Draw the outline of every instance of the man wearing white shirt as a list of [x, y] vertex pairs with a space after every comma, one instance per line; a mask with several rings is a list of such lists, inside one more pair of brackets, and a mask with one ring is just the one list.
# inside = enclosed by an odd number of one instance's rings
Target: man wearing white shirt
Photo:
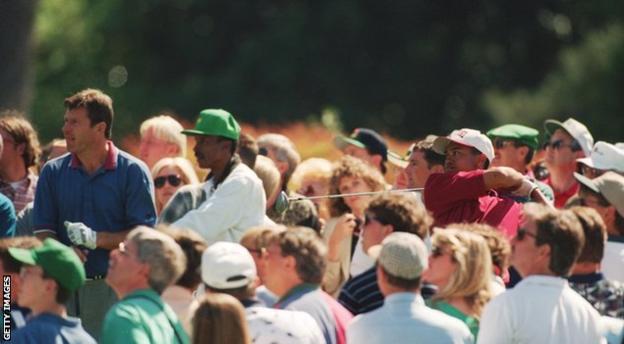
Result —
[[538, 204], [529, 203], [524, 206], [524, 215], [521, 226], [512, 242], [512, 252], [511, 261], [524, 279], [512, 289], [497, 296], [485, 307], [481, 320], [478, 343], [606, 343], [601, 335], [601, 322], [599, 313], [584, 299], [570, 288], [566, 279], [584, 244], [584, 237], [581, 225], [572, 212], [555, 210]]
[[183, 134], [195, 136], [196, 144], [194, 150], [199, 167], [211, 170], [206, 182], [199, 187], [192, 186], [178, 190], [161, 214], [160, 223], [170, 223], [174, 227], [191, 229], [199, 233], [209, 244], [218, 241], [229, 241], [238, 242], [247, 229], [264, 223], [265, 206], [266, 201], [262, 182], [251, 169], [241, 162], [236, 152], [237, 145], [240, 134], [240, 127], [232, 115], [226, 111], [219, 109], [207, 109], [200, 112], [194, 129], [184, 130]]
[[398, 344], [403, 343], [473, 343], [473, 337], [466, 325], [459, 320], [436, 310], [427, 307], [419, 293], [421, 282], [421, 275], [427, 266], [427, 249], [421, 239], [415, 234], [403, 232], [396, 232], [387, 236], [383, 241], [380, 250], [375, 247], [371, 249], [373, 256], [378, 252], [377, 269], [377, 278], [380, 290], [385, 297], [384, 305], [376, 310], [356, 316], [347, 329], [347, 343], [365, 343], [369, 344], [384, 343]]

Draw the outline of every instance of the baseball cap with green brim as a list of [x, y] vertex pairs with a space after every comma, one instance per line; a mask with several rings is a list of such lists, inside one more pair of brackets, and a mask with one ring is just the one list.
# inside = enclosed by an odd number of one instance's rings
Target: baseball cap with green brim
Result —
[[594, 140], [591, 134], [586, 126], [573, 118], [569, 118], [563, 122], [553, 119], [549, 119], [544, 122], [544, 127], [548, 138], [558, 129], [562, 129], [575, 139], [578, 143], [586, 156], [590, 156], [592, 148], [593, 148]]
[[531, 148], [536, 149], [539, 147], [539, 131], [533, 128], [521, 125], [515, 124], [508, 124], [489, 130], [486, 135], [491, 138], [498, 138], [507, 139], [519, 142]]
[[356, 128], [349, 137], [343, 136], [338, 136], [334, 139], [334, 143], [339, 149], [343, 150], [348, 145], [352, 145], [360, 148], [367, 149], [370, 154], [382, 156], [382, 161], [388, 161], [388, 152], [387, 145], [382, 136], [372, 129], [364, 128]]
[[207, 135], [223, 137], [237, 141], [239, 138], [241, 129], [238, 123], [230, 113], [221, 109], [206, 109], [201, 111], [193, 129], [187, 129], [182, 131], [182, 134], [189, 135]]
[[53, 279], [60, 285], [71, 292], [74, 292], [84, 284], [86, 277], [84, 266], [77, 254], [69, 247], [53, 239], [49, 238], [44, 241], [42, 246], [33, 249], [11, 248], [8, 249], [10, 255], [16, 260], [25, 264], [40, 266], [48, 277]]
[[617, 211], [620, 215], [624, 217], [624, 177], [615, 172], [610, 171], [594, 179], [590, 179], [583, 175], [575, 172], [574, 175], [578, 182], [587, 187], [591, 190], [602, 195]]

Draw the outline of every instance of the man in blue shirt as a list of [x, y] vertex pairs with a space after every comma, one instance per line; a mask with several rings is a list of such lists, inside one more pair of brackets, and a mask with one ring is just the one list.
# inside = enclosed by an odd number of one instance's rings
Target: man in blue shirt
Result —
[[64, 103], [66, 108], [63, 131], [69, 153], [47, 163], [42, 170], [37, 187], [33, 216], [34, 233], [41, 238], [51, 236], [68, 245], [72, 245], [85, 264], [87, 282], [71, 300], [69, 311], [83, 319], [86, 330], [96, 336], [106, 311], [116, 300], [114, 293], [103, 281], [107, 271], [109, 252], [122, 242], [130, 229], [140, 225], [153, 226], [156, 219], [154, 204], [154, 187], [148, 170], [144, 163], [115, 147], [110, 139], [113, 116], [112, 99], [98, 90], [86, 89], [66, 99]]
[[[16, 220], [16, 213], [13, 204], [10, 199], [2, 194], [0, 194], [0, 237], [10, 237], [14, 236], [15, 232]], [[3, 140], [0, 134], [0, 157], [2, 156], [3, 148]]]
[[79, 319], [67, 316], [65, 304], [72, 293], [85, 283], [84, 266], [77, 255], [73, 250], [53, 239], [46, 239], [43, 245], [34, 249], [9, 248], [9, 254], [18, 261], [25, 264], [21, 269], [20, 273], [22, 284], [18, 294], [18, 301], [21, 306], [28, 307], [32, 310], [32, 316], [28, 321], [25, 326], [14, 332], [8, 339], [5, 334], [4, 339], [20, 343], [83, 343], [87, 344], [96, 342], [82, 327]]

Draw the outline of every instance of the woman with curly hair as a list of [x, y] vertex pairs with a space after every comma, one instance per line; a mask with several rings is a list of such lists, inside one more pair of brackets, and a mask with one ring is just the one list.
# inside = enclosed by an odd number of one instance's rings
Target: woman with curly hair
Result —
[[[363, 250], [359, 238], [359, 229], [364, 220], [364, 211], [372, 197], [371, 195], [362, 195], [334, 198], [330, 199], [330, 213], [331, 217], [327, 222], [323, 232], [323, 236], [328, 246], [328, 264], [323, 283], [323, 287], [326, 292], [335, 296], [349, 277], [358, 275], [373, 266], [374, 262]], [[330, 181], [330, 194], [339, 194], [387, 190], [388, 186], [380, 172], [359, 159], [349, 156], [344, 156], [333, 165]]]
[[451, 229], [437, 230], [432, 238], [432, 245], [428, 268], [423, 275], [424, 280], [437, 286], [439, 291], [428, 302], [429, 306], [461, 320], [469, 327], [473, 335], [477, 338], [479, 326], [479, 320], [484, 307], [491, 297], [490, 284], [492, 272], [492, 261], [488, 244], [482, 236], [465, 230]]

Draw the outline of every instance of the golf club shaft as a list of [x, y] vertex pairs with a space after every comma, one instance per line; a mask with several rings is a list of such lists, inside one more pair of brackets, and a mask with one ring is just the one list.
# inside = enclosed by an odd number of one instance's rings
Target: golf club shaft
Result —
[[287, 200], [292, 201], [310, 200], [321, 199], [328, 198], [326, 199], [344, 197], [357, 196], [374, 195], [392, 192], [404, 192], [421, 191], [425, 188], [409, 188], [407, 189], [395, 189], [379, 191], [368, 192], [364, 192], [348, 193], [327, 195], [317, 196], [311, 196], [291, 197]]

